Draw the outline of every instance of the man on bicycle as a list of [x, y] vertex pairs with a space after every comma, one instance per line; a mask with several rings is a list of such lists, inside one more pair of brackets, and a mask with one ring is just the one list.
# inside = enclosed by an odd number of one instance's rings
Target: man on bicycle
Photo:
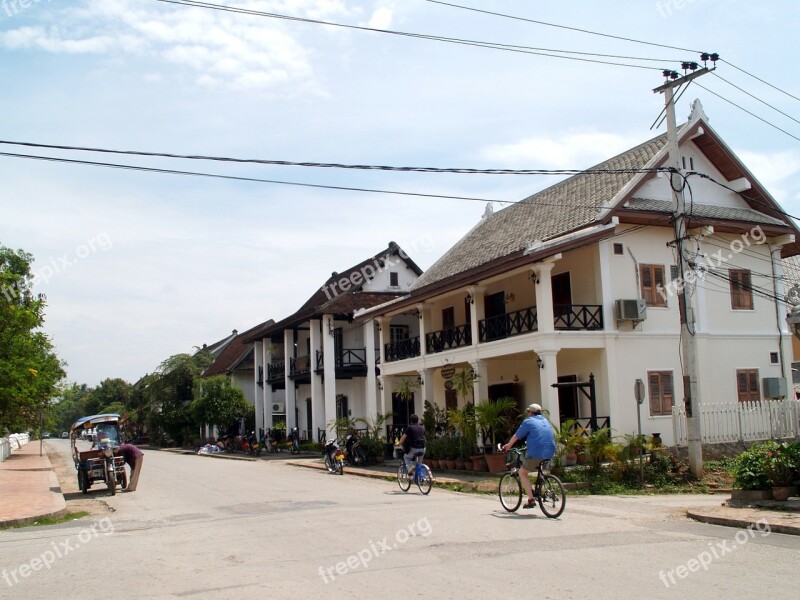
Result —
[[509, 442], [502, 447], [503, 452], [507, 452], [518, 441], [526, 442], [527, 446], [526, 457], [519, 471], [520, 478], [527, 495], [527, 501], [523, 508], [532, 508], [535, 503], [531, 481], [528, 473], [537, 471], [540, 463], [553, 457], [556, 449], [554, 432], [550, 423], [542, 414], [541, 405], [533, 403], [527, 408], [528, 416], [522, 423]]
[[410, 460], [413, 464], [416, 457], [421, 462], [425, 452], [425, 430], [423, 425], [419, 424], [419, 416], [413, 413], [409, 418], [410, 424], [405, 431], [398, 443], [403, 449], [403, 457], [404, 463], [407, 467]]

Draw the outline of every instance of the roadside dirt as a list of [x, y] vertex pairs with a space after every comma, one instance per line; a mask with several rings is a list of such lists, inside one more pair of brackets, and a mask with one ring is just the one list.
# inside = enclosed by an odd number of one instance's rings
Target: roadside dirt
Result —
[[103, 517], [114, 511], [100, 496], [106, 493], [105, 488], [98, 487], [95, 493], [91, 488], [88, 494], [84, 494], [78, 489], [77, 472], [71, 458], [48, 448], [47, 453], [60, 484], [66, 503], [68, 512], [74, 513], [84, 511], [93, 516]]

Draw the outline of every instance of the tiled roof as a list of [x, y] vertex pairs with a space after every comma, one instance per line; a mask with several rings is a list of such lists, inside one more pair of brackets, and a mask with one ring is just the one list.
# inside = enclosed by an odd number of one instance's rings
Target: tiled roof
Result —
[[[605, 206], [637, 175], [633, 172], [616, 173], [580, 173], [485, 218], [420, 277], [411, 288], [415, 291], [489, 262], [521, 252], [535, 240], [545, 241], [594, 223]], [[635, 170], [645, 168], [666, 144], [667, 134], [663, 134], [587, 170]]]
[[795, 284], [800, 284], [800, 254], [782, 259], [784, 276], [787, 283], [787, 288]]
[[[749, 208], [738, 208], [708, 205], [696, 203], [691, 206], [691, 216], [711, 219], [741, 221], [766, 224], [785, 225], [784, 221]], [[672, 213], [673, 209], [672, 202], [667, 200], [663, 200], [640, 198], [633, 198], [624, 204], [624, 208], [632, 210]]]
[[248, 356], [252, 351], [252, 347], [251, 342], [245, 342], [246, 338], [268, 327], [274, 325], [275, 321], [271, 319], [235, 336], [225, 348], [206, 369], [202, 374], [203, 377], [209, 377], [215, 375], [225, 374], [246, 362], [252, 366], [253, 362]]
[[405, 253], [396, 243], [390, 242], [389, 246], [383, 251], [340, 273], [334, 272], [326, 281], [296, 312], [267, 328], [254, 332], [246, 337], [249, 342], [279, 333], [286, 329], [313, 318], [317, 318], [327, 314], [352, 316], [355, 311], [362, 308], [370, 308], [405, 295], [404, 293], [384, 292], [362, 292], [365, 281], [344, 291], [340, 290], [337, 283], [344, 278], [350, 280], [351, 274], [361, 271], [370, 265], [375, 266], [392, 257], [401, 260], [419, 276], [423, 271]]

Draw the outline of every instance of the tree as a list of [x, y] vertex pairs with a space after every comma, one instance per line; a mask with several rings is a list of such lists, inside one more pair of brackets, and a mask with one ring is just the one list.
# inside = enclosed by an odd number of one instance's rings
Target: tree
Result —
[[119, 412], [119, 410], [112, 410], [108, 408], [112, 405], [118, 409], [121, 405], [126, 412], [131, 397], [132, 385], [120, 378], [107, 378], [96, 388], [91, 391], [85, 403], [87, 414], [98, 414], [110, 412]]
[[31, 289], [33, 277], [31, 271], [32, 255], [21, 250], [14, 251], [0, 244], [0, 432], [7, 430], [19, 431], [38, 427], [40, 411], [49, 411], [51, 399], [59, 394], [58, 384], [65, 378], [64, 365], [56, 355], [49, 337], [42, 330], [46, 301], [43, 295], [34, 296]]
[[230, 379], [224, 375], [213, 376], [202, 380], [200, 393], [191, 406], [191, 411], [195, 424], [199, 426], [206, 424], [214, 425], [223, 430], [227, 429], [238, 420], [247, 416], [253, 411], [253, 406], [249, 404], [242, 390], [232, 385]]

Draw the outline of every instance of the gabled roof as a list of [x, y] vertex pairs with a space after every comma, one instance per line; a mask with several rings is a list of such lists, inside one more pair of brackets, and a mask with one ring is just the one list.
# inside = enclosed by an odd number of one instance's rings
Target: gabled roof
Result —
[[369, 282], [364, 278], [356, 285], [352, 285], [346, 290], [339, 289], [338, 284], [343, 278], [351, 281], [352, 274], [383, 270], [388, 260], [398, 260], [404, 262], [417, 276], [423, 272], [394, 241], [385, 250], [341, 272], [334, 272], [296, 312], [271, 326], [245, 336], [245, 342], [251, 342], [275, 335], [311, 319], [321, 317], [327, 313], [344, 318], [351, 319], [355, 311], [362, 308], [370, 308], [405, 295], [405, 293], [364, 291], [364, 286]]
[[[536, 240], [546, 241], [595, 222], [599, 214], [635, 176], [636, 172], [617, 172], [613, 173], [580, 173], [535, 194], [484, 219], [422, 275], [412, 287], [412, 292], [441, 281], [452, 276], [495, 260], [521, 253]], [[606, 170], [634, 171], [646, 168], [667, 142], [667, 134], [663, 134], [593, 167], [587, 171]]]
[[275, 321], [271, 319], [235, 336], [235, 337], [228, 342], [224, 349], [216, 357], [212, 364], [207, 367], [201, 376], [206, 377], [230, 373], [243, 364], [248, 361], [252, 363], [252, 343], [245, 342], [245, 338], [267, 327], [274, 325]]

